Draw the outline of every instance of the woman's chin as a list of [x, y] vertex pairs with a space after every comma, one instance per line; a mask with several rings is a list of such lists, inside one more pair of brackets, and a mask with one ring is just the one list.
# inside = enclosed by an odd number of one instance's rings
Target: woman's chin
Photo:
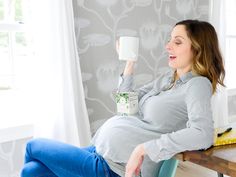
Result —
[[176, 69], [176, 66], [171, 62], [168, 63], [168, 64], [170, 68], [175, 69]]

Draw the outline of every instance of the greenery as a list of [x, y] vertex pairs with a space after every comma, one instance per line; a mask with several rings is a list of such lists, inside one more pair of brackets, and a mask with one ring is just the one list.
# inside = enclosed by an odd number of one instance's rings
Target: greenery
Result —
[[115, 96], [116, 102], [119, 103], [121, 99], [121, 98], [125, 99], [126, 103], [127, 103], [129, 98], [129, 94], [128, 93], [124, 93], [120, 92], [122, 93], [117, 93]]

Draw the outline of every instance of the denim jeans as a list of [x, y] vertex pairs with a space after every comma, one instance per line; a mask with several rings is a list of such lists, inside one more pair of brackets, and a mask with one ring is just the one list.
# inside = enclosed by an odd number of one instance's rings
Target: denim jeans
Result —
[[21, 177], [120, 177], [111, 170], [106, 162], [103, 157], [96, 153], [96, 149], [93, 145], [85, 148], [81, 148], [67, 144], [51, 140], [45, 139], [33, 139], [27, 143], [26, 151], [25, 156], [25, 163], [21, 173]]

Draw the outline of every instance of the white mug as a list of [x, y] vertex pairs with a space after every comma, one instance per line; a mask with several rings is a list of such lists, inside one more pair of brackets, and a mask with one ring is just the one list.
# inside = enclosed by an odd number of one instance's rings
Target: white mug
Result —
[[139, 43], [139, 39], [140, 38], [136, 37], [123, 36], [119, 38], [119, 59], [122, 60], [131, 60], [136, 61], [138, 58]]

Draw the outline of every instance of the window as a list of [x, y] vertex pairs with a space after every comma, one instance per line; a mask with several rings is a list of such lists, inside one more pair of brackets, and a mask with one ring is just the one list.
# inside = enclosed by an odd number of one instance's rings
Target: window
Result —
[[27, 9], [26, 5], [28, 0], [0, 0], [0, 90], [12, 89], [14, 86], [17, 87], [17, 85], [15, 85], [22, 75], [25, 68], [26, 67], [21, 65], [25, 65], [27, 58], [30, 54], [29, 48], [30, 40], [29, 36], [27, 32], [25, 23], [27, 19]]
[[30, 36], [30, 32], [27, 28], [27, 19], [30, 13], [28, 6], [30, 0], [0, 0], [0, 105], [1, 109], [0, 113], [1, 127], [5, 127], [9, 125], [16, 124], [24, 121], [24, 117], [28, 117], [27, 116], [24, 109], [25, 103], [27, 99], [26, 96], [27, 92], [25, 88], [27, 88], [27, 84], [29, 84], [30, 68], [30, 64], [32, 56], [31, 45], [32, 41]]
[[236, 48], [236, 23], [235, 19], [236, 15], [236, 1], [234, 0], [229, 0], [225, 1], [225, 7], [226, 23], [225, 40], [226, 38], [225, 58], [226, 78], [226, 82], [228, 93], [228, 107], [229, 121], [236, 121], [236, 111], [235, 113], [236, 107], [235, 109], [236, 103], [236, 82], [235, 78], [236, 74], [236, 62], [235, 53], [234, 55]]
[[230, 89], [235, 89], [236, 87], [236, 83], [235, 79], [236, 73], [236, 61], [235, 57], [236, 41], [236, 23], [235, 19], [236, 15], [236, 1], [234, 0], [227, 0], [226, 3], [226, 12], [225, 10], [226, 16], [226, 56], [226, 60], [227, 80], [227, 87]]

